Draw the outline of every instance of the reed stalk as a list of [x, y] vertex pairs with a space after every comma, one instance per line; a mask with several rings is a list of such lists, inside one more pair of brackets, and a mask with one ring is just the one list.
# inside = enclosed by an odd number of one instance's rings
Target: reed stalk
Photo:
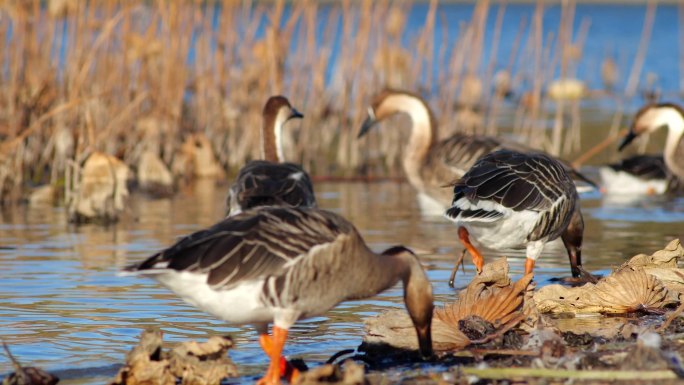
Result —
[[[441, 136], [465, 129], [457, 120], [456, 101], [466, 78], [477, 78], [484, 90], [477, 103], [485, 106], [486, 124], [470, 128], [476, 133], [505, 134], [500, 124], [507, 103], [490, 95], [494, 71], [501, 66], [510, 72], [515, 87], [524, 76], [532, 83], [525, 102], [518, 103], [512, 132], [533, 146], [551, 145], [553, 153], [576, 151], [580, 139], [578, 105], [559, 106], [551, 139], [545, 139], [547, 126], [542, 90], [556, 68], [555, 58], [560, 61], [562, 75], [574, 74], [574, 62], [563, 59], [562, 47], [571, 43], [575, 1], [565, 0], [562, 25], [548, 28], [559, 44], [552, 44], [543, 27], [545, 1], [537, 1], [530, 23], [522, 21], [516, 34], [507, 37], [501, 30], [508, 7], [502, 2], [494, 13], [488, 0], [475, 4], [471, 19], [448, 30], [450, 21], [437, 0], [431, 0], [419, 29], [407, 24], [416, 4], [408, 2], [346, 0], [330, 4], [313, 0], [261, 2], [235, 1], [216, 3], [163, 1], [131, 2], [118, 0], [78, 1], [63, 8], [50, 10], [51, 1], [31, 0], [3, 3], [0, 7], [0, 50], [4, 64], [0, 79], [0, 202], [16, 201], [30, 184], [63, 182], [68, 166], [93, 150], [117, 155], [135, 171], [141, 152], [151, 148], [171, 168], [189, 139], [201, 134], [209, 140], [222, 167], [233, 171], [257, 156], [263, 103], [273, 93], [284, 93], [306, 116], [300, 123], [287, 124], [288, 159], [301, 163], [317, 176], [353, 176], [363, 169], [375, 175], [401, 176], [402, 151], [408, 132], [401, 129], [376, 130], [364, 141], [355, 138], [372, 96], [385, 87], [392, 86], [420, 92], [428, 99], [439, 121]], [[647, 9], [644, 30], [625, 94], [632, 97], [643, 65], [656, 7], [651, 2]], [[588, 23], [582, 22], [574, 44], [581, 47], [590, 33]], [[508, 61], [497, 63], [500, 47], [513, 40]], [[572, 114], [569, 127], [564, 124], [562, 117], [566, 106]], [[496, 17], [493, 30], [487, 29], [487, 20]], [[401, 126], [405, 120], [397, 119], [388, 124]], [[490, 62], [483, 62], [483, 53], [489, 52]]]

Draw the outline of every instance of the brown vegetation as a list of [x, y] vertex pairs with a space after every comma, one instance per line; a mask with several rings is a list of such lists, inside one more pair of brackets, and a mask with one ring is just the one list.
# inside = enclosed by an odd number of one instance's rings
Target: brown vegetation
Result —
[[[0, 81], [0, 202], [17, 202], [31, 185], [48, 183], [61, 188], [67, 165], [95, 151], [115, 156], [135, 171], [142, 159], [161, 159], [177, 180], [194, 175], [223, 174], [215, 169], [204, 170], [190, 164], [188, 143], [197, 142], [197, 155], [216, 157], [200, 161], [231, 171], [257, 155], [261, 107], [268, 96], [279, 93], [289, 96], [306, 114], [301, 126], [286, 133], [285, 144], [292, 144], [288, 156], [315, 175], [353, 175], [372, 157], [378, 158], [392, 176], [398, 176], [404, 134], [385, 134], [367, 141], [355, 141], [356, 131], [366, 112], [369, 96], [388, 86], [422, 91], [436, 108], [441, 127], [496, 134], [500, 129], [502, 87], [518, 87], [522, 79], [533, 80], [531, 93], [520, 96], [514, 124], [516, 134], [555, 153], [577, 150], [579, 141], [578, 100], [547, 102], [544, 91], [558, 65], [563, 76], [574, 77], [573, 68], [580, 58], [589, 22], [585, 22], [573, 42], [574, 1], [563, 2], [563, 21], [554, 36], [544, 36], [541, 22], [546, 7], [539, 1], [529, 25], [522, 23], [515, 44], [508, 63], [482, 62], [484, 34], [494, 33], [494, 53], [501, 37], [501, 22], [506, 10], [505, 3], [492, 5], [487, 1], [478, 2], [471, 21], [463, 26], [449, 57], [445, 42], [446, 30], [436, 31], [437, 1], [432, 0], [421, 32], [402, 43], [411, 3], [367, 0], [322, 4], [313, 0], [268, 3], [235, 1], [216, 3], [161, 1], [144, 2], [56, 0], [2, 1], [0, 11], [0, 47], [5, 65]], [[546, 103], [560, 103], [553, 136], [546, 131], [551, 122], [543, 118]], [[163, 191], [170, 186], [166, 171], [158, 178], [144, 177], [141, 184], [162, 182]], [[509, 73], [515, 62], [532, 58], [524, 73]], [[496, 13], [497, 23], [494, 32], [485, 30], [488, 13]], [[564, 125], [562, 102], [570, 105], [571, 129]], [[503, 67], [505, 71], [494, 80], [496, 67]], [[384, 149], [369, 156], [370, 148]], [[528, 40], [521, 38], [529, 28]]]

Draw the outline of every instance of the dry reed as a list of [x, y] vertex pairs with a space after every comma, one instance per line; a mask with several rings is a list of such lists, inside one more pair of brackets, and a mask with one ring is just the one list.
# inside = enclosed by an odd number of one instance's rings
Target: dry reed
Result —
[[[94, 151], [115, 155], [135, 171], [142, 154], [152, 151], [171, 169], [187, 141], [199, 135], [210, 143], [222, 168], [233, 171], [256, 156], [262, 104], [270, 94], [284, 93], [306, 115], [300, 126], [287, 130], [288, 159], [301, 163], [315, 175], [351, 176], [364, 169], [363, 165], [376, 164], [391, 176], [401, 175], [401, 148], [407, 136], [401, 129], [371, 134], [368, 141], [356, 141], [356, 134], [371, 96], [387, 85], [423, 92], [436, 110], [442, 135], [459, 130], [456, 100], [468, 100], [468, 111], [478, 117], [470, 131], [500, 135], [500, 101], [492, 98], [492, 78], [498, 67], [509, 71], [514, 88], [524, 77], [533, 83], [529, 96], [519, 97], [515, 133], [533, 145], [561, 153], [563, 140], [574, 144], [565, 146], [566, 151], [577, 150], [579, 121], [573, 121], [570, 130], [562, 124], [564, 108], [558, 105], [554, 135], [548, 138], [549, 121], [544, 110], [544, 88], [559, 64], [564, 77], [572, 60], [562, 50], [582, 43], [571, 43], [575, 1], [563, 2], [563, 18], [556, 34], [559, 45], [543, 33], [544, 1], [538, 1], [530, 24], [522, 23], [518, 35], [505, 37], [515, 39], [508, 63], [483, 62], [490, 1], [477, 2], [470, 22], [457, 27], [461, 31], [454, 40], [436, 0], [430, 1], [423, 27], [414, 35], [408, 35], [407, 19], [413, 5], [409, 2], [343, 0], [333, 4], [319, 4], [316, 0], [260, 2], [90, 1], [27, 0], [0, 4], [0, 48], [4, 65], [0, 75], [0, 202], [16, 202], [28, 186], [40, 184], [64, 185], [66, 167]], [[506, 4], [498, 6], [491, 57], [496, 57]], [[515, 61], [531, 71], [512, 74]], [[183, 179], [188, 168], [180, 167], [176, 178]], [[630, 80], [627, 93], [632, 94], [634, 80]], [[632, 74], [639, 73], [641, 63], [636, 63]], [[529, 28], [528, 41], [521, 39]], [[443, 30], [436, 28], [438, 17]]]

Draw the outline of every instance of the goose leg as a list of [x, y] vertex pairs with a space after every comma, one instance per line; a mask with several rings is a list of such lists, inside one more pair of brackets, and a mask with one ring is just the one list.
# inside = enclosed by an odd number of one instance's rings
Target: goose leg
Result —
[[[299, 375], [299, 370], [292, 366], [285, 358], [281, 356], [279, 360], [279, 364], [278, 369], [279, 373], [279, 377], [285, 376], [289, 382], [293, 382]], [[273, 347], [273, 339], [267, 334], [259, 334], [259, 343], [262, 349], [270, 358]]]
[[[275, 385], [280, 384], [282, 351], [287, 337], [287, 330], [274, 326], [273, 329], [273, 338], [271, 339], [266, 334], [265, 338], [260, 337], [260, 344], [263, 343], [262, 348], [266, 347], [265, 352], [270, 356], [270, 362], [268, 370], [264, 377], [257, 381], [257, 385]], [[271, 351], [266, 351], [267, 349]]]
[[466, 249], [463, 249], [461, 255], [456, 262], [453, 269], [452, 270], [448, 283], [449, 287], [453, 288], [454, 284], [455, 276], [459, 267], [462, 263], [465, 255], [466, 253]]
[[473, 262], [479, 275], [482, 271], [484, 263], [484, 258], [479, 252], [472, 244], [469, 239], [469, 233], [465, 227], [459, 227], [458, 232], [459, 238], [462, 243], [466, 248], [469, 253], [471, 254]]
[[525, 275], [532, 273], [535, 265], [535, 260], [531, 258], [526, 258], [525, 265]]

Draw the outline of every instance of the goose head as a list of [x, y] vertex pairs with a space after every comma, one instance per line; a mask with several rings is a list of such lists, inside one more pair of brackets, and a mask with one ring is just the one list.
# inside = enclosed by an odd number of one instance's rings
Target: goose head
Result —
[[569, 224], [561, 235], [561, 238], [567, 250], [571, 268], [572, 276], [576, 278], [581, 276], [581, 272], [580, 268], [582, 265], [581, 255], [583, 239], [584, 225], [583, 217], [579, 208], [579, 204], [578, 202], [573, 213]]
[[270, 161], [279, 162], [283, 160], [282, 139], [282, 128], [287, 121], [294, 119], [303, 118], [303, 114], [296, 110], [285, 97], [279, 95], [270, 97], [266, 103], [263, 110], [262, 145], [262, 154], [263, 158]]
[[619, 150], [621, 151], [637, 137], [645, 133], [651, 133], [663, 127], [667, 127], [671, 130], [678, 131], [684, 133], [684, 111], [678, 106], [672, 103], [660, 103], [658, 104], [652, 104], [642, 107], [636, 114], [629, 131], [620, 143]]
[[420, 353], [423, 358], [430, 358], [433, 354], [431, 332], [431, 325], [434, 307], [433, 302], [432, 286], [418, 260], [415, 254], [409, 249], [403, 246], [395, 246], [383, 252], [383, 256], [390, 256], [402, 266], [400, 270], [404, 289], [404, 299], [406, 307], [417, 333], [419, 350]]
[[432, 127], [432, 115], [430, 110], [423, 98], [418, 95], [408, 91], [390, 90], [385, 90], [376, 95], [368, 108], [368, 115], [364, 122], [358, 135], [359, 138], [367, 134], [369, 130], [379, 122], [397, 113], [405, 113], [409, 114], [414, 124], [426, 124]]

